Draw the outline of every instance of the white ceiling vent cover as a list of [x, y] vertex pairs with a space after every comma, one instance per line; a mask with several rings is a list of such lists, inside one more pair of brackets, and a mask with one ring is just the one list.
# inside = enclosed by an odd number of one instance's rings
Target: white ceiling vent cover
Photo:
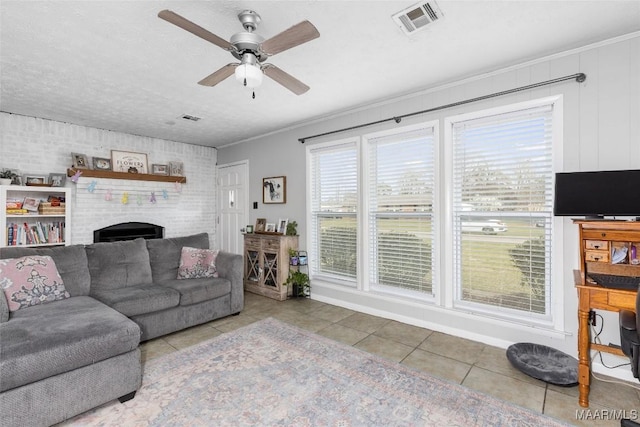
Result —
[[391, 17], [404, 33], [408, 35], [416, 33], [418, 31], [425, 29], [428, 25], [436, 22], [442, 19], [444, 15], [435, 1], [430, 1], [428, 2], [421, 2], [407, 8], [393, 15]]

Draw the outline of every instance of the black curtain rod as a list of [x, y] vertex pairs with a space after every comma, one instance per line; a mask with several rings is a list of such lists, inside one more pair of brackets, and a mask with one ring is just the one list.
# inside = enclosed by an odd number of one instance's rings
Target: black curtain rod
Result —
[[469, 99], [407, 114], [402, 115], [367, 123], [314, 135], [297, 139], [304, 144], [307, 140], [333, 134], [361, 128], [378, 124], [393, 120], [398, 124], [404, 118], [453, 107], [479, 101], [509, 94], [553, 84], [568, 80], [574, 79], [579, 83], [586, 81], [586, 74], [581, 73], [570, 75], [542, 82], [532, 84], [491, 94]]

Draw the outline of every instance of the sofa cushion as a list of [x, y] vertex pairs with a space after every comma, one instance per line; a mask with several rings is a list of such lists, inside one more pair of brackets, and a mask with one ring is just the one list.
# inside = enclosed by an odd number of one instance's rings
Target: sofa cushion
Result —
[[180, 301], [180, 295], [178, 291], [166, 287], [154, 285], [142, 285], [140, 286], [129, 286], [124, 288], [116, 289], [99, 290], [92, 293], [92, 296], [121, 313], [129, 317], [136, 315], [154, 312], [177, 306]]
[[180, 261], [177, 275], [177, 279], [187, 279], [200, 278], [219, 277], [216, 268], [216, 259], [219, 251], [217, 250], [193, 248], [186, 246], [182, 248]]
[[100, 290], [117, 289], [130, 286], [148, 285], [152, 283], [152, 278], [149, 260], [149, 253], [144, 239], [140, 238], [134, 240], [96, 243], [86, 246], [86, 250], [91, 281], [91, 296], [96, 291]]
[[123, 315], [90, 297], [83, 296], [70, 298], [51, 304], [45, 304], [12, 313], [11, 320], [0, 325], [0, 391], [4, 391], [103, 360], [134, 350], [138, 346], [140, 339], [140, 330], [137, 324]]
[[231, 283], [228, 279], [220, 278], [198, 278], [196, 279], [183, 280], [177, 279], [165, 282], [161, 285], [169, 288], [174, 289], [180, 293], [180, 305], [185, 306], [217, 298], [231, 293]]
[[0, 248], [0, 258], [16, 258], [31, 255], [50, 256], [54, 261], [58, 271], [64, 283], [66, 289], [71, 296], [76, 296], [89, 295], [90, 277], [85, 249], [83, 245], [73, 245], [69, 246], [62, 246], [42, 248], [34, 248], [10, 247]]
[[10, 312], [43, 304], [62, 300], [70, 297], [59, 274], [54, 261], [50, 256], [29, 255], [24, 257], [8, 259], [0, 259], [0, 286], [4, 291]]
[[201, 233], [194, 235], [174, 238], [154, 239], [147, 240], [146, 242], [149, 253], [152, 274], [154, 283], [161, 283], [176, 279], [180, 261], [182, 248], [185, 246], [202, 249], [209, 249], [209, 237], [207, 233]]

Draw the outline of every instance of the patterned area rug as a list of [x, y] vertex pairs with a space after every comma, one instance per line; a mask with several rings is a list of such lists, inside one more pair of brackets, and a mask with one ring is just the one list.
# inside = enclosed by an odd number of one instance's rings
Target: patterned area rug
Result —
[[557, 426], [565, 425], [545, 416], [398, 364], [270, 318], [220, 336], [200, 344], [150, 361], [145, 365], [142, 386], [133, 400], [120, 404], [116, 401], [74, 418], [63, 425], [100, 426], [409, 426]]

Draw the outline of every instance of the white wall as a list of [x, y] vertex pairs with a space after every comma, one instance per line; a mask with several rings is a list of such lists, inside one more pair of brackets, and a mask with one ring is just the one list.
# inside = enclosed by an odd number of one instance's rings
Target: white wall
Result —
[[[14, 114], [0, 113], [0, 168], [16, 169], [24, 173], [47, 175], [51, 173], [66, 173], [67, 168], [71, 166], [71, 152], [82, 153], [92, 157], [111, 157], [111, 149], [147, 153], [149, 166], [153, 163], [165, 164], [169, 161], [183, 161], [187, 182], [178, 191], [174, 183], [94, 178], [81, 178], [76, 185], [67, 178], [66, 187], [72, 188], [72, 216], [71, 221], [72, 243], [93, 243], [93, 230], [117, 223], [134, 221], [154, 223], [165, 227], [165, 236], [170, 237], [205, 232], [210, 233], [211, 245], [215, 247], [216, 184], [215, 167], [217, 154], [215, 149], [153, 138], [144, 137]], [[122, 204], [122, 194], [129, 193], [128, 204]], [[97, 183], [93, 192], [87, 190], [94, 179]], [[104, 200], [109, 189], [114, 198], [110, 201]], [[151, 192], [155, 192], [157, 203], [150, 203]], [[168, 197], [164, 198], [163, 189]]]
[[[251, 210], [251, 223], [260, 216], [272, 220], [283, 217], [298, 220], [302, 248], [306, 243], [305, 200], [305, 150], [298, 138], [409, 113], [580, 72], [587, 74], [586, 82], [578, 84], [574, 80], [402, 120], [402, 125], [429, 120], [442, 120], [447, 116], [554, 95], [562, 95], [564, 104], [564, 123], [561, 171], [620, 169], [640, 169], [640, 34], [635, 34], [546, 58], [409, 96], [381, 103], [276, 134], [221, 148], [217, 156], [221, 164], [249, 158], [251, 167], [250, 176], [251, 200], [261, 201], [261, 178], [267, 176], [286, 175], [288, 184], [286, 205], [259, 205], [259, 210]], [[415, 302], [373, 295], [320, 283], [313, 282], [312, 297], [370, 313], [388, 317], [504, 347], [514, 342], [530, 341], [548, 345], [577, 356], [577, 309], [576, 292], [573, 285], [572, 270], [578, 267], [578, 231], [569, 219], [559, 218], [556, 222], [555, 236], [563, 250], [553, 260], [560, 270], [563, 294], [554, 300], [563, 306], [563, 331], [552, 332], [497, 321]], [[619, 343], [616, 314], [604, 312], [605, 328], [601, 338], [604, 343]], [[312, 144], [393, 127], [392, 122], [305, 142]], [[608, 374], [631, 379], [627, 367]], [[621, 359], [606, 356], [605, 360], [617, 365]], [[304, 97], [291, 101], [300, 103], [304, 109]], [[601, 367], [595, 366], [597, 371], [606, 371]]]

